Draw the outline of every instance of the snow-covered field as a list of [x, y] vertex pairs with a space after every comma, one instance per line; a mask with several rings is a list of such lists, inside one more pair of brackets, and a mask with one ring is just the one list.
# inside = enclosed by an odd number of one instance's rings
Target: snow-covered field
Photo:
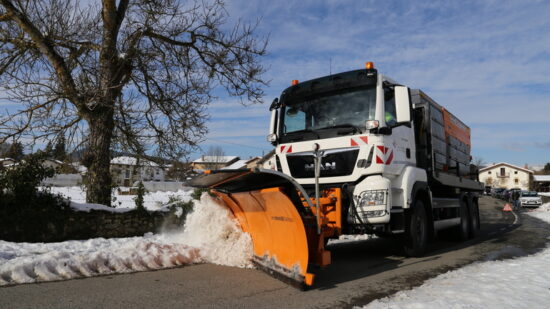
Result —
[[[406, 291], [402, 291], [390, 297], [373, 301], [362, 308], [494, 308], [550, 308], [550, 247], [543, 251], [534, 255], [507, 260], [478, 263], [453, 271], [445, 273], [427, 281], [420, 287]], [[528, 214], [550, 223], [550, 203], [546, 203]]]
[[[122, 195], [116, 190], [114, 190], [112, 207], [107, 207], [103, 205], [95, 204], [85, 204], [86, 195], [82, 188], [77, 186], [71, 187], [51, 187], [50, 191], [55, 194], [59, 194], [71, 200], [71, 207], [83, 211], [88, 211], [92, 209], [99, 210], [103, 210], [115, 212], [124, 212], [132, 210], [136, 207], [134, 199], [136, 195]], [[165, 192], [161, 191], [151, 192], [147, 192], [144, 196], [144, 207], [150, 211], [156, 211], [163, 210], [163, 206], [169, 202], [170, 197], [174, 197], [183, 201], [187, 201], [191, 199], [192, 188], [184, 190], [180, 190], [176, 192]]]
[[240, 267], [251, 267], [252, 244], [249, 235], [242, 232], [236, 221], [232, 219], [227, 209], [217, 204], [209, 195], [205, 194], [200, 201], [195, 203], [194, 212], [188, 215], [185, 227], [180, 231], [155, 235], [150, 234], [140, 237], [106, 239], [100, 238], [81, 241], [68, 241], [57, 243], [17, 243], [0, 241], [0, 286], [4, 285], [68, 279], [118, 273], [123, 273], [172, 267], [180, 265], [205, 262]]

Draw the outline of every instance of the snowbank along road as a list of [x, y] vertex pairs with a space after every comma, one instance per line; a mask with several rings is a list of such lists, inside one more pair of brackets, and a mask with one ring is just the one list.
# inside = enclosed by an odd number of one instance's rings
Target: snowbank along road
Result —
[[0, 308], [119, 307], [156, 307], [160, 308], [177, 307], [239, 307], [243, 308], [288, 307], [343, 308], [366, 304], [372, 301], [422, 284], [425, 280], [476, 261], [486, 261], [512, 258], [536, 253], [545, 248], [550, 233], [549, 224], [528, 215], [502, 212], [502, 201], [484, 197], [480, 203], [482, 229], [479, 237], [464, 243], [458, 243], [440, 239], [433, 243], [430, 251], [422, 258], [403, 258], [394, 242], [379, 238], [353, 241], [341, 241], [329, 244], [334, 263], [325, 269], [316, 271], [316, 284], [311, 290], [301, 292], [257, 270], [206, 264], [202, 264], [156, 271], [104, 276], [77, 280], [0, 287]]

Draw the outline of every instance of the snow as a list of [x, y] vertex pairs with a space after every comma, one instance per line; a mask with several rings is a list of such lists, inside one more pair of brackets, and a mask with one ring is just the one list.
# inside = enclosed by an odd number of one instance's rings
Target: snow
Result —
[[[110, 163], [112, 164], [125, 165], [129, 165], [134, 166], [138, 165], [138, 161], [137, 158], [128, 156], [120, 156], [112, 159], [111, 159]], [[159, 165], [151, 161], [144, 159], [140, 159], [139, 161], [139, 165], [142, 166], [159, 166]]]
[[240, 158], [236, 156], [201, 156], [201, 157], [193, 161], [193, 163], [225, 163], [230, 162], [234, 160], [238, 160]]
[[210, 263], [240, 267], [251, 267], [252, 243], [249, 235], [243, 232], [226, 207], [220, 206], [209, 194], [204, 194], [199, 202], [195, 202], [194, 211], [188, 215], [187, 222], [181, 230], [154, 235], [149, 233], [141, 237], [103, 239], [99, 238], [82, 241], [68, 241], [56, 243], [17, 243], [0, 241], [0, 286], [16, 284], [70, 279], [75, 278], [167, 268], [196, 263]]
[[363, 234], [365, 235], [341, 235], [340, 234], [339, 239], [331, 239], [328, 241], [328, 245], [335, 244], [346, 243], [363, 241], [377, 238], [377, 236], [368, 234]]
[[[65, 197], [70, 199], [72, 208], [80, 211], [101, 210], [115, 212], [124, 212], [132, 210], [136, 207], [134, 199], [136, 195], [121, 195], [118, 190], [114, 190], [112, 207], [108, 207], [103, 205], [93, 204], [86, 204], [86, 192], [80, 186], [75, 186], [71, 187], [52, 187], [48, 190], [55, 194], [60, 194]], [[144, 206], [146, 210], [153, 211], [163, 211], [171, 196], [184, 202], [191, 200], [192, 188], [188, 188], [186, 189], [182, 189], [175, 192], [166, 192], [162, 191], [148, 192], [144, 195]]]
[[239, 160], [226, 167], [222, 168], [223, 169], [239, 169], [246, 168], [246, 166], [249, 160]]
[[533, 175], [533, 180], [539, 182], [550, 182], [550, 175]]
[[[362, 308], [502, 308], [548, 308], [550, 301], [550, 247], [534, 255], [507, 260], [476, 263], [457, 270], [448, 272], [425, 282], [422, 286], [411, 290], [399, 292], [392, 296], [373, 301]], [[550, 223], [550, 203], [546, 203], [537, 209], [527, 214]]]

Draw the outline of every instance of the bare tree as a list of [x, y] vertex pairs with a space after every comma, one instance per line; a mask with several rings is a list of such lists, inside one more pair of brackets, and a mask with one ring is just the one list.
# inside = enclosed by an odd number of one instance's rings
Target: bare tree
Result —
[[47, 140], [53, 136], [66, 136], [68, 145], [87, 149], [83, 162], [88, 168], [90, 180], [87, 187], [87, 201], [109, 205], [111, 177], [109, 172], [110, 150], [120, 148], [138, 154], [155, 151], [158, 156], [180, 157], [196, 147], [207, 131], [205, 107], [213, 99], [212, 90], [217, 86], [223, 86], [229, 94], [253, 103], [261, 101], [265, 83], [261, 76], [264, 70], [258, 58], [265, 53], [266, 40], [260, 40], [254, 35], [255, 25], [245, 25], [238, 21], [233, 27], [227, 28], [228, 17], [221, 0], [185, 3], [175, 0], [118, 0], [103, 0], [99, 3], [71, 0], [0, 0], [0, 90], [7, 96], [3, 99], [19, 105], [16, 112], [3, 112], [0, 118], [0, 144], [10, 138], [26, 138], [35, 141]]
[[206, 154], [209, 164], [208, 169], [216, 169], [221, 168], [222, 163], [225, 163], [225, 152], [221, 146], [210, 146], [207, 151]]
[[482, 168], [486, 166], [487, 164], [487, 162], [481, 157], [474, 157], [472, 161], [472, 164], [480, 168]]

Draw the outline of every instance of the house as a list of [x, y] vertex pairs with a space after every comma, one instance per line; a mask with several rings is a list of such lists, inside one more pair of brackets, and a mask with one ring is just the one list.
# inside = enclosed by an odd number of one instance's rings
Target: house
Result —
[[532, 182], [533, 175], [533, 171], [529, 169], [520, 167], [507, 163], [502, 162], [480, 169], [479, 172], [479, 180], [485, 183], [486, 186], [490, 186], [496, 188], [504, 188], [506, 189], [519, 188], [523, 190], [529, 190]]
[[133, 186], [136, 181], [165, 181], [165, 172], [164, 168], [156, 163], [146, 159], [127, 156], [120, 156], [112, 159], [110, 163], [110, 168], [113, 180], [118, 186]]
[[262, 168], [265, 169], [277, 170], [277, 161], [275, 153], [275, 148], [258, 160], [257, 164]]
[[204, 155], [199, 158], [191, 162], [192, 168], [195, 171], [200, 172], [206, 170], [210, 170], [221, 169], [230, 165], [238, 161], [240, 158], [236, 156], [204, 156]]
[[251, 158], [242, 160], [238, 160], [230, 165], [223, 168], [221, 169], [248, 169], [256, 167], [256, 166], [261, 158], [262, 157], [253, 157]]
[[57, 171], [58, 170], [59, 170], [64, 163], [61, 161], [53, 159], [46, 159], [42, 162], [42, 166], [49, 168], [52, 168]]
[[535, 191], [542, 192], [550, 192], [550, 175], [534, 175], [533, 178], [533, 188]]
[[16, 163], [16, 161], [14, 159], [10, 158], [0, 158], [0, 165], [4, 167], [12, 166], [12, 165]]

